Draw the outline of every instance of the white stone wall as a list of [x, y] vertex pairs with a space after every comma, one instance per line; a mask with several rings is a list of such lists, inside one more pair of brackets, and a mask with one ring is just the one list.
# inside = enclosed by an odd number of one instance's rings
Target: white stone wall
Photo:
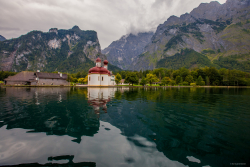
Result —
[[110, 80], [111, 80], [109, 75], [107, 74], [89, 74], [88, 83], [89, 86], [107, 86], [112, 85], [115, 83], [111, 83]]
[[[101, 74], [101, 86], [108, 86], [109, 84], [109, 78], [108, 74]], [[103, 78], [103, 79], [102, 80], [102, 78]]]
[[[88, 77], [89, 77], [88, 80], [88, 85], [91, 86], [100, 86], [100, 74], [89, 74]], [[99, 81], [98, 79], [99, 77]]]
[[112, 98], [113, 97], [114, 97], [115, 92], [116, 88], [108, 88], [92, 87], [88, 87], [88, 99], [91, 100], [95, 100], [100, 99], [98, 100], [102, 99], [107, 100]]

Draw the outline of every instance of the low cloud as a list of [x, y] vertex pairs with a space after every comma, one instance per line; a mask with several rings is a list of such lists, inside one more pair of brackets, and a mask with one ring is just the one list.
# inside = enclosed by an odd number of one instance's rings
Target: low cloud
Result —
[[[9, 39], [18, 37], [33, 30], [40, 30], [46, 32], [53, 27], [60, 29], [69, 29], [76, 25], [77, 25], [83, 30], [93, 30], [97, 31], [100, 42], [103, 49], [109, 45], [113, 41], [117, 40], [123, 35], [130, 33], [136, 34], [139, 32], [155, 31], [158, 25], [167, 20], [169, 16], [174, 15], [179, 16], [184, 13], [189, 12], [203, 2], [210, 2], [210, 0], [146, 0], [119, 0], [121, 1], [113, 0], [76, 0], [72, 1], [68, 0], [13, 0], [9, 1], [5, 0], [0, 0], [0, 9], [1, 13], [0, 18], [0, 34]], [[224, 3], [227, 0], [219, 0], [220, 3]]]

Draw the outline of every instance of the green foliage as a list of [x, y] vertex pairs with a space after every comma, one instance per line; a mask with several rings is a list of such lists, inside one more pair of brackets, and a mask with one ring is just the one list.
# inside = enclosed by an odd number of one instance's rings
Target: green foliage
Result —
[[18, 73], [14, 72], [4, 71], [0, 71], [0, 81], [2, 81], [10, 76], [16, 75]]
[[196, 86], [196, 83], [190, 83], [190, 86]]
[[127, 74], [125, 78], [125, 81], [123, 82], [127, 83], [132, 84], [133, 87], [133, 83], [134, 84], [139, 82], [139, 80], [135, 72], [130, 72], [128, 73]]
[[[66, 30], [58, 30], [58, 34], [54, 33], [44, 33], [40, 31], [32, 31], [27, 34], [15, 39], [5, 41], [0, 43], [0, 52], [4, 50], [10, 52], [16, 51], [16, 54], [20, 54], [24, 52], [31, 51], [31, 53], [25, 55], [30, 65], [29, 70], [35, 71], [38, 69], [49, 72], [56, 71], [74, 73], [81, 71], [87, 71], [95, 65], [95, 63], [91, 61], [83, 51], [88, 41], [97, 41], [97, 33], [94, 31], [84, 31], [80, 30], [76, 25], [72, 29]], [[28, 62], [24, 59], [20, 61], [19, 60], [19, 64], [14, 64], [14, 68], [18, 71], [23, 71], [27, 70]], [[48, 46], [49, 41], [55, 39], [61, 41], [61, 46], [56, 49], [50, 48]], [[77, 35], [80, 39], [71, 40], [69, 45], [68, 40], [64, 40], [68, 34], [69, 36]], [[109, 69], [115, 73], [120, 71], [121, 69], [115, 66], [110, 64]], [[44, 67], [38, 66], [37, 63], [43, 63]]]
[[78, 81], [78, 83], [84, 83], [84, 78], [79, 78]]
[[232, 21], [228, 20], [225, 22], [214, 21], [205, 19], [202, 21], [206, 24], [210, 24], [212, 28], [217, 32], [215, 33], [218, 33], [224, 30], [227, 26], [227, 24], [230, 24], [231, 22]]
[[193, 83], [193, 79], [192, 75], [189, 75], [185, 77], [185, 81], [189, 83], [189, 85], [192, 81]]
[[173, 56], [164, 58], [159, 61], [158, 61], [156, 66], [159, 68], [162, 67], [170, 69], [178, 69], [182, 67], [188, 68], [192, 68], [194, 66], [201, 67], [210, 66], [214, 66], [209, 59], [205, 56], [191, 49], [184, 49], [180, 51], [182, 52], [180, 53], [178, 53]]
[[204, 82], [202, 77], [200, 75], [196, 81], [196, 85], [203, 86], [205, 85], [205, 82]]
[[206, 76], [206, 85], [210, 86], [208, 85], [210, 85], [210, 80], [208, 76]]
[[183, 79], [179, 76], [177, 76], [175, 80], [176, 84], [177, 84], [181, 83], [181, 79]]
[[187, 86], [189, 85], [189, 83], [185, 81], [182, 83], [182, 85]]
[[147, 84], [148, 82], [151, 86], [152, 84], [152, 83], [160, 81], [159, 80], [156, 75], [149, 73], [150, 74], [147, 74], [146, 78]]
[[115, 77], [115, 81], [117, 85], [119, 84], [122, 78], [120, 74], [118, 72]]
[[170, 85], [173, 86], [176, 84], [175, 80], [171, 80]]
[[166, 47], [164, 51], [166, 51], [170, 49], [171, 48], [176, 48], [176, 45], [180, 43], [184, 43], [183, 38], [182, 40], [182, 35], [180, 34], [177, 35], [171, 38], [165, 46]]
[[[240, 70], [248, 72], [250, 72], [250, 60], [246, 58], [249, 57], [249, 54], [245, 55], [235, 55], [223, 57], [222, 56], [217, 59], [219, 60], [214, 60], [213, 63], [221, 67], [222, 68], [231, 69], [231, 70], [233, 69]], [[237, 61], [241, 59], [246, 60], [244, 61]]]
[[205, 49], [200, 52], [203, 54], [215, 54], [215, 51], [211, 49]]
[[147, 80], [143, 77], [141, 80], [140, 85], [144, 85], [143, 86], [147, 84]]
[[169, 85], [171, 81], [172, 80], [168, 77], [164, 77], [161, 82], [163, 85]]
[[[203, 68], [195, 68], [191, 70], [191, 71], [185, 68], [181, 68], [177, 70], [168, 69], [162, 68], [159, 69], [149, 70], [137, 72], [121, 71], [121, 75], [129, 75], [133, 72], [136, 77], [141, 76], [142, 79], [141, 84], [144, 83], [145, 76], [154, 76], [155, 79], [160, 79], [158, 78], [162, 77], [161, 81], [161, 85], [177, 85], [175, 84], [182, 85], [190, 85], [190, 83], [192, 83], [196, 82], [196, 85], [202, 86], [206, 84], [207, 85], [212, 85], [217, 86], [215, 85], [230, 86], [245, 86], [250, 85], [250, 73], [237, 70], [231, 70], [223, 68], [224, 69], [217, 70], [216, 68], [212, 67], [207, 67]], [[183, 78], [185, 79], [184, 83], [182, 79]], [[154, 80], [152, 83], [157, 81]], [[71, 76], [75, 77], [74, 75]]]

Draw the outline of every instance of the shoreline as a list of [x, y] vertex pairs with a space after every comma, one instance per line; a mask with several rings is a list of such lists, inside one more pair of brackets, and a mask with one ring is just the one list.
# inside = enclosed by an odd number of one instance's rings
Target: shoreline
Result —
[[56, 85], [45, 85], [41, 86], [33, 85], [0, 85], [0, 87], [62, 87], [60, 88], [67, 87], [83, 87], [100, 88], [120, 88], [124, 87], [133, 88], [250, 88], [250, 86], [138, 86], [124, 85], [108, 86], [96, 86], [80, 85], [73, 85], [75, 86], [69, 85], [64, 86]]

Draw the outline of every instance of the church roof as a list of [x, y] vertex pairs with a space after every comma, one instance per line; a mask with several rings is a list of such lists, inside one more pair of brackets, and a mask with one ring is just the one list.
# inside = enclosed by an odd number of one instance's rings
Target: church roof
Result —
[[110, 74], [110, 71], [103, 67], [94, 67], [89, 70], [90, 75], [91, 73], [100, 74]]

